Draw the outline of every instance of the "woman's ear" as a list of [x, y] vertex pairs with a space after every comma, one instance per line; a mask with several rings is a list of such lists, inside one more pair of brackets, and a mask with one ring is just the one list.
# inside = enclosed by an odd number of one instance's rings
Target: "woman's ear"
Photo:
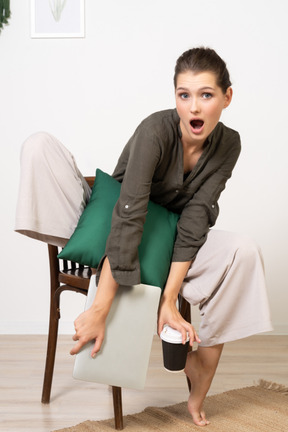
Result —
[[232, 99], [233, 93], [232, 87], [228, 87], [228, 88], [224, 97], [225, 98], [224, 101], [224, 108], [227, 108], [230, 104]]

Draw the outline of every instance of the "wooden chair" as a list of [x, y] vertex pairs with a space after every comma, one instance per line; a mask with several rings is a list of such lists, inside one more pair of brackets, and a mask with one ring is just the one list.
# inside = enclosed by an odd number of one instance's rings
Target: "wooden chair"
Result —
[[[58, 252], [58, 246], [48, 245], [49, 262], [50, 270], [50, 306], [49, 329], [47, 347], [45, 370], [42, 392], [42, 403], [47, 404], [50, 402], [51, 391], [56, 351], [58, 332], [58, 327], [60, 316], [60, 296], [62, 292], [66, 290], [87, 295], [90, 278], [92, 274], [91, 268], [72, 262], [68, 262], [57, 258]], [[114, 412], [115, 430], [123, 430], [122, 396], [122, 390], [120, 387], [112, 386], [112, 391]], [[185, 299], [179, 296], [179, 306], [181, 314], [188, 321], [190, 321], [190, 306]], [[85, 178], [91, 188], [96, 177], [85, 177]]]

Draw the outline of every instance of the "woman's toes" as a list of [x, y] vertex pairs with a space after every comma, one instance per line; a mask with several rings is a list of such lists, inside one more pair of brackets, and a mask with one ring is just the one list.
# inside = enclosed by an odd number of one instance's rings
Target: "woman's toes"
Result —
[[201, 419], [197, 420], [194, 418], [193, 417], [193, 422], [198, 426], [204, 426], [208, 423], [206, 421], [200, 418]]
[[204, 411], [199, 413], [193, 413], [192, 415], [193, 421], [196, 425], [201, 426], [205, 426], [211, 423], [206, 419]]

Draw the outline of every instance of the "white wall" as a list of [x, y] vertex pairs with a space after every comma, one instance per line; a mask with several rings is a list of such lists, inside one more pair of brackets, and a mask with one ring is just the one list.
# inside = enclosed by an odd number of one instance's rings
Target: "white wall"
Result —
[[[111, 172], [123, 146], [143, 117], [154, 111], [174, 106], [172, 78], [175, 60], [183, 51], [192, 46], [204, 45], [214, 47], [227, 61], [233, 81], [234, 100], [222, 120], [241, 133], [243, 146], [242, 155], [226, 190], [221, 199], [221, 212], [217, 227], [247, 233], [256, 239], [262, 248], [266, 263], [267, 281], [275, 333], [288, 333], [288, 295], [286, 274], [288, 237], [286, 224], [288, 219], [287, 188], [287, 106], [288, 94], [287, 25], [286, 21], [288, 9], [286, 0], [243, 0], [239, 2], [228, 0], [146, 0], [141, 2], [133, 0], [86, 0], [86, 39], [30, 39], [30, 0], [11, 0], [12, 17], [9, 24], [0, 35], [0, 65], [1, 197], [1, 278], [0, 333], [46, 333], [48, 324], [49, 292], [47, 246], [13, 232], [15, 209], [19, 178], [19, 154], [22, 141], [30, 134], [39, 130], [46, 130], [56, 135], [74, 154], [83, 173], [93, 174], [96, 167]], [[61, 332], [72, 332], [72, 321], [83, 308], [84, 297], [68, 293], [63, 295]]]

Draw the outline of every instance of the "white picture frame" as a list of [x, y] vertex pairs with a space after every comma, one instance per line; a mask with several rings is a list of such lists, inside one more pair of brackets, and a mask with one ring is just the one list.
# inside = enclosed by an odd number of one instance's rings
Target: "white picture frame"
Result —
[[84, 0], [31, 0], [31, 38], [85, 38]]

